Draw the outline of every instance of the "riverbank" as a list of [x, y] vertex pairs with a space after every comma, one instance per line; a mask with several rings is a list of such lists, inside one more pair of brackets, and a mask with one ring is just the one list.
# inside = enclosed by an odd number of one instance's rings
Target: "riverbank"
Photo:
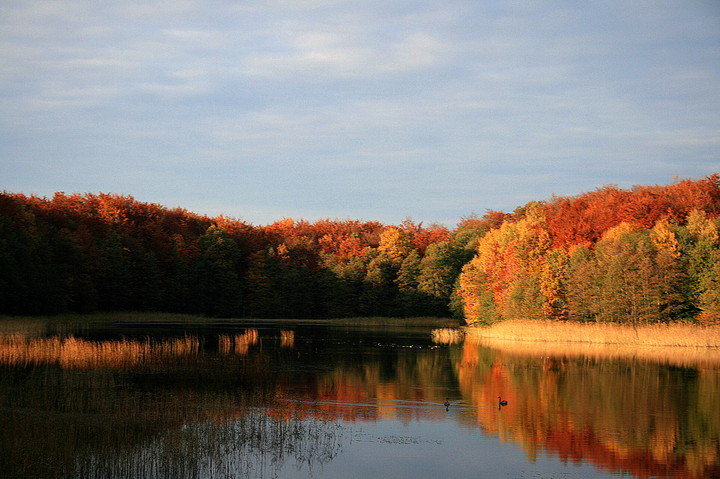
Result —
[[473, 326], [465, 328], [466, 340], [487, 338], [497, 340], [518, 341], [608, 344], [630, 346], [674, 346], [704, 348], [720, 348], [720, 326], [702, 326], [686, 323], [677, 323], [631, 326], [608, 323], [599, 324], [544, 321], [502, 321], [488, 327], [477, 327]]
[[217, 326], [222, 324], [254, 327], [260, 324], [287, 324], [289, 328], [293, 325], [309, 325], [316, 324], [358, 327], [412, 327], [460, 328], [462, 321], [452, 318], [430, 317], [356, 317], [315, 319], [263, 318], [219, 318], [188, 314], [156, 312], [99, 312], [82, 314], [74, 313], [46, 316], [12, 316], [0, 315], [0, 334], [22, 332], [29, 336], [34, 336], [52, 333], [62, 333], [73, 328], [78, 324], [94, 323], [120, 326], [124, 324], [140, 324], [153, 325], [160, 328], [202, 324]]

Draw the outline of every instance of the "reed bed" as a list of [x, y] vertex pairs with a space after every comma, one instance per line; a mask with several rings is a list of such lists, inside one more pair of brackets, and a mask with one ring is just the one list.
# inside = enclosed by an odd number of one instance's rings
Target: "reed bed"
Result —
[[537, 341], [525, 341], [517, 342], [501, 339], [482, 337], [467, 339], [468, 342], [491, 348], [513, 356], [527, 356], [544, 358], [548, 365], [552, 364], [552, 358], [557, 359], [562, 357], [571, 358], [583, 358], [597, 360], [638, 360], [670, 365], [678, 367], [692, 367], [716, 370], [720, 368], [720, 349], [714, 348], [651, 346], [644, 346], [621, 344]]
[[440, 328], [438, 329], [434, 329], [431, 333], [433, 342], [439, 344], [454, 344], [462, 342], [465, 336], [465, 332], [462, 330], [450, 328]]
[[227, 355], [232, 354], [241, 355], [245, 355], [249, 352], [249, 347], [258, 343], [259, 339], [259, 334], [257, 329], [247, 329], [243, 334], [229, 335], [218, 335], [218, 349], [221, 354]]
[[135, 367], [162, 360], [183, 358], [196, 356], [201, 344], [197, 337], [188, 336], [162, 341], [152, 341], [148, 339], [141, 341], [124, 339], [117, 341], [106, 341], [96, 342], [70, 336], [62, 338], [58, 336], [46, 338], [28, 338], [21, 334], [0, 335], [0, 365], [56, 365], [68, 369], [80, 368], [123, 367]]
[[684, 323], [645, 325], [635, 327], [610, 323], [598, 324], [544, 321], [528, 321], [502, 321], [489, 327], [466, 327], [466, 338], [471, 340], [479, 338], [491, 338], [499, 340], [545, 342], [570, 342], [643, 346], [670, 346], [704, 348], [720, 348], [720, 326], [702, 326]]

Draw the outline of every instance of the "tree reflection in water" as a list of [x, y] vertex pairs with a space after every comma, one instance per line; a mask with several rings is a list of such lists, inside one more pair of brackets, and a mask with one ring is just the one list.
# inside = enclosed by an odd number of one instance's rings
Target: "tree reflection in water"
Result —
[[[302, 478], [354, 454], [353, 423], [380, 424], [440, 423], [458, 437], [468, 430], [482, 431], [483, 437], [510, 439], [526, 452], [510, 459], [527, 468], [545, 454], [552, 454], [564, 462], [591, 464], [599, 471], [636, 477], [720, 477], [720, 434], [720, 361], [708, 354], [608, 350], [550, 345], [478, 344], [449, 335], [444, 346], [432, 342], [429, 330], [422, 334], [391, 330], [337, 330], [315, 326], [291, 333], [277, 326], [273, 331], [250, 329], [199, 337], [180, 332], [176, 338], [148, 340], [41, 337], [37, 331], [25, 339], [14, 334], [0, 341], [0, 471], [13, 471], [13, 477], [181, 477], [274, 477], [294, 467]], [[427, 459], [449, 467], [447, 450], [435, 436], [416, 441], [439, 446]], [[498, 409], [498, 396], [508, 400], [508, 405]]]
[[566, 461], [588, 461], [607, 471], [628, 473], [635, 477], [672, 477], [693, 478], [720, 477], [720, 413], [720, 354], [716, 351], [651, 348], [646, 349], [554, 343], [518, 343], [488, 340], [477, 343], [467, 341], [463, 344], [462, 357], [456, 364], [460, 390], [472, 405], [481, 405], [499, 394], [511, 400], [500, 416], [478, 409], [475, 418], [482, 429], [514, 440], [524, 448], [531, 461], [541, 452], [552, 452]]

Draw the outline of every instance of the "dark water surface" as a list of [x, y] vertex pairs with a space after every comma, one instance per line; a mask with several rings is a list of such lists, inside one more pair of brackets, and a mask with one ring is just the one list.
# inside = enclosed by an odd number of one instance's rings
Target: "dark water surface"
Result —
[[[683, 351], [659, 357], [566, 351], [559, 347], [537, 350], [459, 342], [446, 344], [432, 341], [432, 326], [351, 325], [332, 322], [220, 322], [138, 323], [121, 321], [59, 323], [3, 322], [0, 331], [0, 477], [195, 478], [483, 478], [720, 477], [720, 365], [711, 361], [689, 360]], [[499, 407], [498, 395], [509, 402]]]

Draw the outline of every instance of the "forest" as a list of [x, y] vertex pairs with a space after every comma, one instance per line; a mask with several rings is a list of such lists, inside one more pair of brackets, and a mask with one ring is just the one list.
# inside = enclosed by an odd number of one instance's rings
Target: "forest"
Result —
[[298, 318], [455, 316], [469, 323], [489, 324], [506, 319], [541, 319], [638, 324], [681, 321], [720, 325], [720, 175], [716, 174], [698, 180], [682, 179], [667, 185], [637, 186], [625, 190], [611, 184], [573, 197], [554, 197], [520, 206], [511, 213], [492, 211], [463, 218], [453, 229], [406, 220], [397, 226], [370, 221], [324, 219], [313, 223], [287, 218], [262, 227], [224, 216], [213, 218], [113, 194], [56, 194], [50, 198], [3, 191], [0, 195], [0, 315], [44, 315], [106, 311], [163, 311], [238, 318]]

